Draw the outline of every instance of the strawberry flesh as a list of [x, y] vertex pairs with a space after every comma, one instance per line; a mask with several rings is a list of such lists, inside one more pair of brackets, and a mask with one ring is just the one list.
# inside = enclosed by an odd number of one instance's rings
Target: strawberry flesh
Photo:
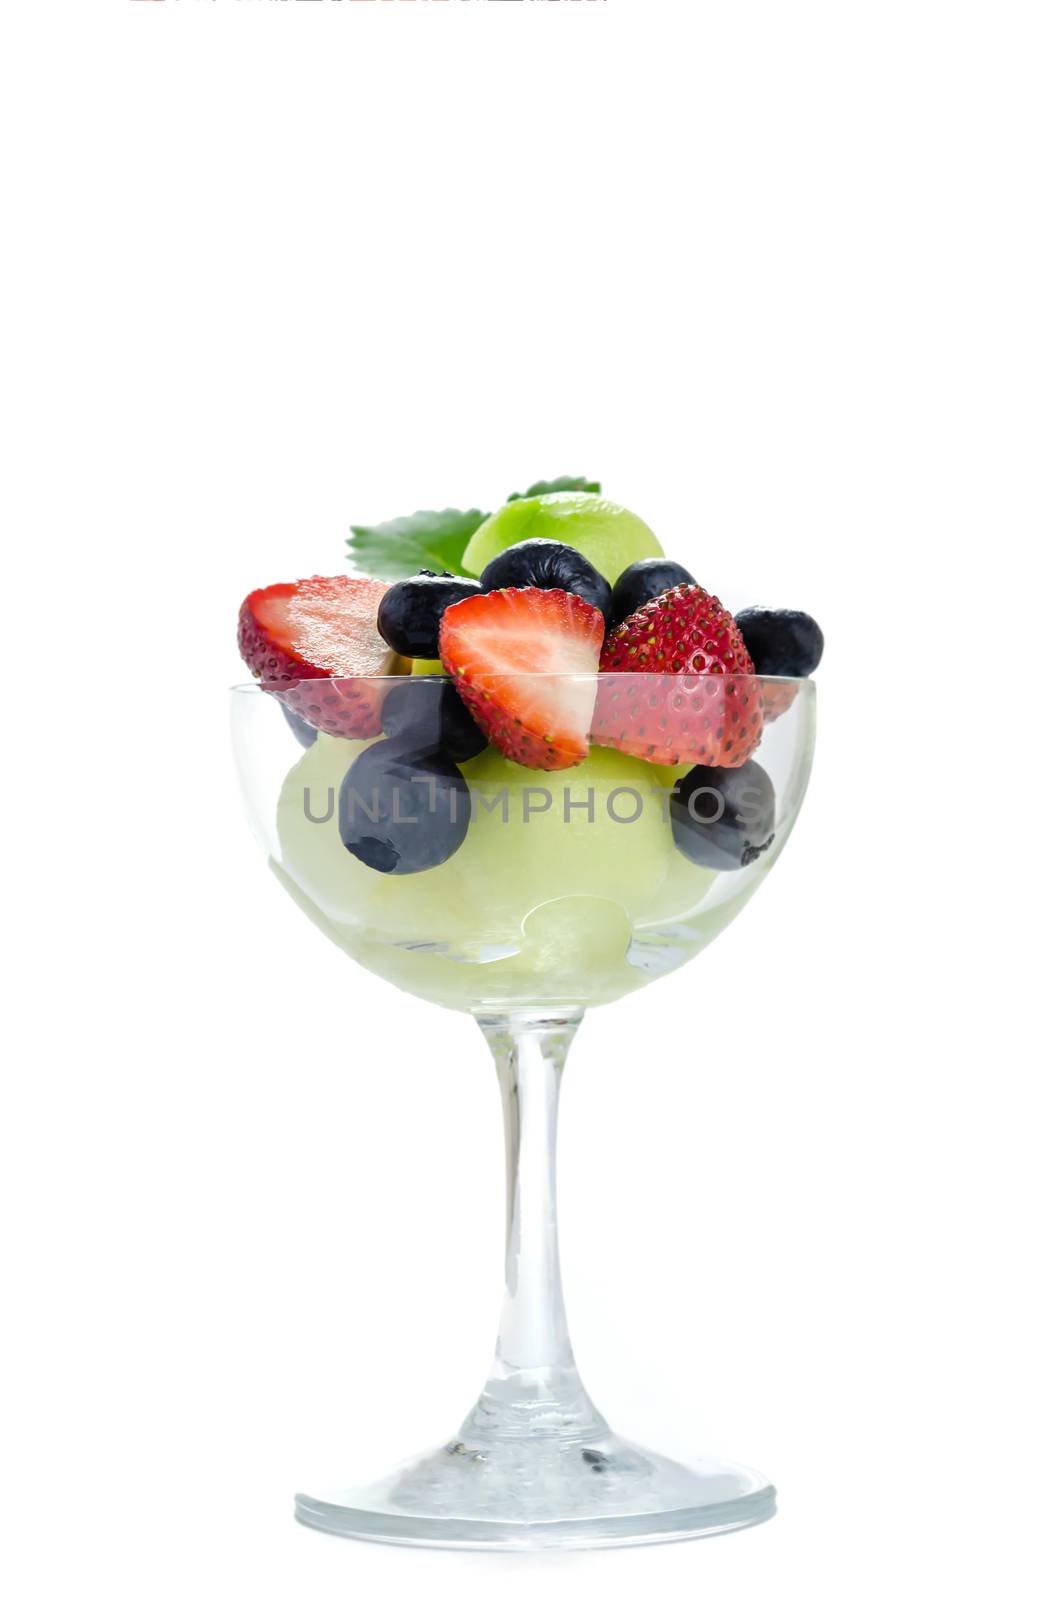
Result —
[[380, 713], [388, 676], [408, 673], [409, 663], [394, 653], [379, 635], [376, 620], [379, 604], [389, 585], [373, 579], [341, 576], [332, 578], [319, 577], [262, 588], [248, 595], [240, 611], [238, 641], [243, 660], [266, 689], [278, 695], [288, 707], [316, 728], [333, 735], [359, 739], [372, 737], [381, 731]]
[[505, 588], [474, 596], [451, 606], [443, 613], [440, 631], [440, 660], [478, 724], [494, 746], [509, 759], [531, 768], [555, 770], [573, 766], [586, 758], [595, 697], [595, 679], [604, 630], [601, 611], [578, 596], [559, 589]]
[[658, 764], [697, 763], [728, 768], [743, 765], [759, 743], [763, 722], [762, 690], [735, 620], [716, 598], [694, 584], [681, 584], [654, 599], [615, 628], [605, 641], [600, 663], [601, 678], [592, 728], [593, 740]]
[[764, 720], [767, 724], [776, 720], [788, 710], [794, 703], [799, 691], [797, 683], [767, 678], [762, 678], [761, 683], [764, 711]]

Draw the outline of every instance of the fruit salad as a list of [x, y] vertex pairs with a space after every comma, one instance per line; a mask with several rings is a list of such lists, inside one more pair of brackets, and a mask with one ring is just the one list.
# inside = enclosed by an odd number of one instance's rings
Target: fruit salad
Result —
[[427, 998], [458, 1007], [608, 1001], [688, 959], [733, 917], [778, 849], [785, 822], [766, 750], [784, 718], [812, 714], [812, 699], [799, 691], [822, 657], [823, 635], [806, 612], [756, 607], [733, 616], [697, 575], [668, 556], [647, 523], [582, 480], [561, 480], [513, 497], [500, 511], [423, 513], [352, 532], [355, 572], [274, 584], [246, 596], [237, 634], [243, 660], [283, 713], [292, 764], [277, 798], [275, 872], [309, 915], [360, 963]]

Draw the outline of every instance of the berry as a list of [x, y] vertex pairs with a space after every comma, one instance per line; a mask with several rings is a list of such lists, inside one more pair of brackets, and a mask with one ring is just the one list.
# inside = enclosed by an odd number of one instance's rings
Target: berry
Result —
[[283, 702], [310, 725], [334, 735], [351, 738], [371, 737], [380, 731], [379, 712], [386, 685], [365, 681], [409, 671], [408, 666], [379, 636], [375, 617], [388, 585], [373, 579], [342, 576], [332, 578], [316, 577], [294, 583], [278, 584], [252, 592], [244, 601], [239, 616], [238, 643], [243, 659], [265, 689], [282, 695]]
[[611, 614], [611, 586], [586, 557], [570, 546], [549, 538], [531, 538], [511, 546], [492, 559], [483, 569], [480, 580], [482, 589], [486, 591], [509, 587], [532, 587], [542, 589], [561, 589], [579, 596], [599, 609], [607, 625]]
[[309, 748], [314, 744], [317, 738], [317, 729], [313, 727], [281, 701], [280, 706], [285, 719], [299, 744], [304, 748]]
[[765, 676], [808, 677], [819, 664], [823, 653], [824, 637], [819, 625], [807, 613], [795, 610], [771, 610], [754, 606], [740, 612], [735, 619], [758, 674]]
[[344, 847], [366, 865], [382, 873], [402, 875], [428, 870], [448, 860], [462, 844], [469, 826], [471, 808], [468, 787], [455, 763], [441, 752], [412, 748], [402, 740], [386, 739], [367, 747], [354, 761], [341, 784], [338, 800], [338, 828]]
[[395, 684], [388, 692], [382, 711], [382, 729], [387, 736], [401, 739], [408, 745], [427, 750], [439, 749], [456, 762], [466, 762], [486, 748], [488, 741], [463, 702], [450, 679], [439, 677], [410, 677]]
[[695, 864], [719, 871], [730, 871], [751, 865], [770, 845], [775, 835], [775, 793], [769, 775], [757, 762], [749, 761], [737, 769], [696, 765], [682, 778], [671, 795], [670, 810], [675, 846]]
[[761, 684], [763, 703], [763, 720], [766, 725], [772, 723], [791, 708], [795, 701], [799, 692], [798, 685], [790, 680], [763, 678]]
[[621, 575], [614, 586], [612, 610], [613, 625], [617, 625], [649, 602], [682, 583], [694, 584], [695, 580], [689, 572], [677, 563], [666, 559], [650, 558], [631, 564]]
[[438, 633], [441, 617], [447, 607], [480, 591], [480, 585], [472, 579], [455, 577], [448, 573], [438, 575], [424, 569], [419, 575], [394, 584], [382, 597], [377, 618], [379, 632], [389, 645], [402, 656], [433, 659], [438, 657]]
[[732, 617], [716, 598], [694, 585], [682, 584], [653, 600], [613, 630], [605, 642], [600, 662], [601, 677], [592, 729], [593, 740], [662, 765], [691, 761], [719, 767], [738, 767], [744, 763], [760, 741], [763, 718], [762, 695], [750, 657]]
[[539, 770], [571, 767], [586, 758], [595, 693], [595, 681], [604, 628], [601, 612], [580, 597], [559, 589], [507, 588], [472, 597], [448, 609], [443, 618], [440, 638], [441, 660], [480, 727], [499, 751], [513, 761]]
[[472, 536], [461, 559], [465, 570], [478, 575], [499, 552], [532, 537], [554, 538], [584, 555], [608, 582], [613, 582], [634, 561], [664, 554], [656, 537], [641, 519], [628, 510], [600, 496], [582, 492], [559, 492], [510, 502], [486, 519]]

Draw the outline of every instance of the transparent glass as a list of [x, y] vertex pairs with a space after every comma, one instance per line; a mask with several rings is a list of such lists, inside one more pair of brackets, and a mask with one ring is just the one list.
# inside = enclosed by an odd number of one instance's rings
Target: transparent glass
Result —
[[[325, 934], [361, 964], [409, 993], [474, 1015], [491, 1049], [501, 1087], [507, 1158], [507, 1235], [505, 1295], [493, 1369], [478, 1400], [454, 1437], [376, 1482], [344, 1492], [296, 1496], [299, 1520], [334, 1533], [392, 1542], [493, 1549], [580, 1547], [686, 1538], [748, 1526], [773, 1515], [775, 1492], [762, 1474], [727, 1462], [678, 1463], [616, 1437], [589, 1398], [575, 1366], [563, 1305], [556, 1231], [556, 1123], [561, 1077], [571, 1041], [586, 1008], [618, 999], [690, 961], [731, 921], [772, 868], [794, 825], [808, 783], [814, 743], [814, 686], [809, 680], [719, 679], [728, 694], [763, 696], [771, 714], [750, 764], [729, 770], [661, 766], [599, 746], [577, 767], [541, 773], [503, 760], [492, 748], [460, 765], [460, 844], [447, 859], [422, 871], [377, 870], [347, 849], [350, 816], [386, 836], [380, 863], [419, 860], [414, 829], [444, 828], [458, 813], [450, 788], [423, 789], [424, 803], [403, 814], [397, 790], [366, 793], [342, 782], [369, 743], [313, 733], [276, 697], [246, 684], [230, 694], [237, 769], [251, 825], [280, 884]], [[638, 674], [640, 688], [690, 714], [679, 678]], [[335, 689], [382, 699], [391, 680], [366, 680]], [[592, 695], [597, 680], [576, 679], [580, 691]]]

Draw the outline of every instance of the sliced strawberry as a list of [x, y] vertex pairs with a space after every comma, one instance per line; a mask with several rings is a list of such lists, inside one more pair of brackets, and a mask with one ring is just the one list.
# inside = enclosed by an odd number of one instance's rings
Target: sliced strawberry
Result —
[[593, 740], [658, 764], [695, 763], [721, 767], [740, 767], [759, 744], [763, 722], [762, 692], [741, 635], [733, 619], [716, 598], [693, 584], [681, 584], [652, 600], [614, 629], [605, 642], [600, 665], [601, 676], [592, 730]]
[[440, 631], [440, 660], [489, 741], [509, 759], [538, 770], [571, 767], [586, 758], [595, 696], [595, 680], [604, 627], [601, 611], [580, 597], [559, 589], [505, 588], [471, 597], [450, 607], [443, 613]]
[[394, 653], [379, 635], [376, 620], [379, 604], [389, 585], [372, 579], [343, 576], [278, 584], [252, 592], [241, 605], [237, 642], [244, 661], [266, 689], [278, 694], [292, 711], [326, 733], [353, 738], [369, 738], [381, 732], [380, 709], [386, 686], [365, 681], [409, 672], [410, 663]]
[[764, 711], [764, 722], [769, 723], [775, 721], [793, 705], [798, 693], [798, 685], [794, 682], [762, 678], [761, 683]]

